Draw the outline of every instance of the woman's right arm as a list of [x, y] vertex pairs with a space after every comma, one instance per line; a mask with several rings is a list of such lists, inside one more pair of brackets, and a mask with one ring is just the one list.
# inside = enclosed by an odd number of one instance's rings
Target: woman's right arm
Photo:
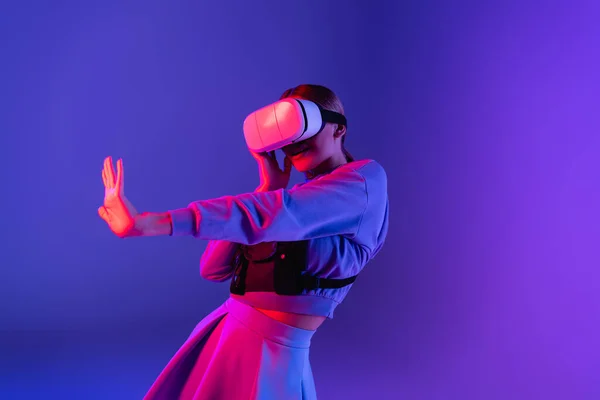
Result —
[[200, 275], [205, 279], [217, 282], [222, 282], [230, 278], [233, 273], [234, 267], [233, 263], [235, 254], [240, 247], [240, 244], [233, 242], [222, 240], [210, 240], [200, 259]]
[[[200, 260], [200, 274], [202, 278], [216, 282], [221, 282], [225, 281], [231, 277], [234, 271], [234, 258], [237, 252], [240, 248], [240, 243], [237, 243], [225, 240], [209, 240]], [[255, 190], [255, 193], [268, 191], [271, 189], [261, 186]]]

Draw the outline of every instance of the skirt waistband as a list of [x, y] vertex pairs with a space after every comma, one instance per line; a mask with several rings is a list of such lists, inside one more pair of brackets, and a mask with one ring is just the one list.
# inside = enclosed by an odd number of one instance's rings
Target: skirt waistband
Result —
[[230, 297], [224, 304], [229, 314], [250, 329], [254, 331], [267, 339], [286, 346], [298, 348], [309, 348], [312, 336], [314, 335], [315, 331], [298, 328], [291, 326], [275, 320], [260, 312], [252, 307]]

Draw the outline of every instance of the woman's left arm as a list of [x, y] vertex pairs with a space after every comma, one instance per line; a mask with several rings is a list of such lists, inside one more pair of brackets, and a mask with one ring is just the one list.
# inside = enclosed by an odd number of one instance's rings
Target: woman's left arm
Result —
[[140, 214], [139, 225], [146, 236], [159, 234], [178, 236], [188, 235], [207, 240], [225, 240], [249, 245], [269, 241], [296, 241], [335, 235], [357, 236], [364, 218], [366, 214], [383, 214], [386, 204], [380, 200], [387, 199], [387, 177], [382, 167], [374, 161], [369, 161], [357, 167], [343, 165], [331, 173], [290, 190], [283, 189], [258, 193], [251, 193], [193, 202], [188, 207], [161, 214]]

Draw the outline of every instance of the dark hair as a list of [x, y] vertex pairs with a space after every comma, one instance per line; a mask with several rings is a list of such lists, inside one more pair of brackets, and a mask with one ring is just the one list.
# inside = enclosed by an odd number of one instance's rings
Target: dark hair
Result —
[[[295, 96], [314, 102], [326, 110], [333, 111], [345, 115], [343, 105], [338, 96], [330, 89], [322, 85], [308, 84], [303, 84], [287, 90], [281, 95], [280, 99]], [[346, 150], [344, 144], [346, 136], [345, 134], [342, 138], [342, 150], [348, 162], [354, 161], [354, 157]]]

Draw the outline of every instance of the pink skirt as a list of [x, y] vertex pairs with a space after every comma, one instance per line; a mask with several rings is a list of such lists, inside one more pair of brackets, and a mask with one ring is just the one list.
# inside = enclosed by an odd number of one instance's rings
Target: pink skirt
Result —
[[160, 374], [143, 399], [148, 400], [186, 400], [190, 399], [199, 400], [248, 400], [252, 399], [269, 400], [303, 399], [312, 400], [317, 398], [309, 357], [310, 341], [315, 331], [299, 329], [279, 322], [230, 297], [226, 302], [202, 320]]

